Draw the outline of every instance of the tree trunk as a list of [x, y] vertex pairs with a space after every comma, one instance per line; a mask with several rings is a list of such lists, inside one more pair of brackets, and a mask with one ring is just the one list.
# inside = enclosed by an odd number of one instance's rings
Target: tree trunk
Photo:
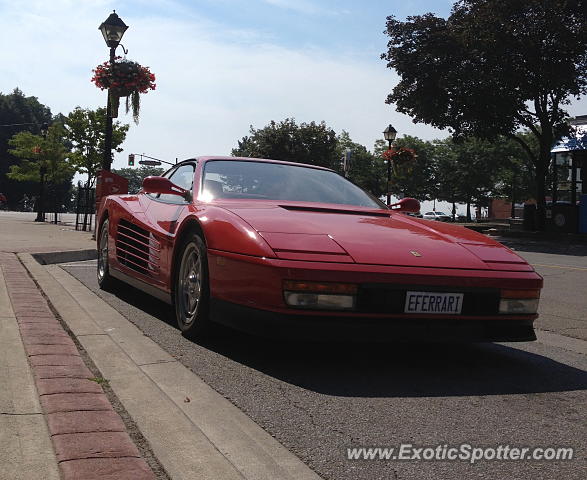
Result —
[[511, 208], [510, 216], [511, 218], [515, 218], [515, 213], [516, 193], [516, 175], [514, 172], [512, 182]]
[[545, 198], [546, 192], [546, 176], [551, 160], [551, 151], [554, 140], [552, 126], [548, 121], [548, 119], [543, 117], [540, 121], [541, 133], [539, 137], [540, 150], [538, 160], [536, 167], [536, 192], [537, 196], [536, 227], [538, 231], [544, 231], [546, 228], [546, 202]]
[[37, 216], [35, 220], [37, 222], [45, 222], [45, 179], [46, 171], [44, 167], [41, 167], [40, 172], [39, 195], [37, 201]]
[[466, 207], [467, 222], [471, 222], [471, 205], [470, 200], [467, 200]]
[[536, 215], [536, 229], [540, 231], [544, 231], [546, 226], [546, 203], [545, 199], [546, 185], [546, 172], [544, 166], [540, 165], [536, 170], [536, 200], [537, 204]]
[[536, 217], [536, 228], [540, 231], [544, 231], [546, 227], [546, 202], [545, 198], [546, 192], [546, 177], [551, 158], [550, 150], [551, 148], [550, 143], [541, 145], [540, 153], [536, 167], [536, 200], [537, 204]]

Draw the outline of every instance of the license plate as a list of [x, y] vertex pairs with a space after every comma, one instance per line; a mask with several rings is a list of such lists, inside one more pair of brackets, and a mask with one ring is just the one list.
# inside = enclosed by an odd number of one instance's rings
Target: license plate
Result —
[[411, 291], [407, 291], [406, 297], [404, 313], [447, 314], [461, 314], [464, 293], [459, 293], [422, 292]]

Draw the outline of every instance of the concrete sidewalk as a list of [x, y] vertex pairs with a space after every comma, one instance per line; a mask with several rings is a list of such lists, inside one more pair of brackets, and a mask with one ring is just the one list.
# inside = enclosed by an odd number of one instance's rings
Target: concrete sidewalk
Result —
[[[29, 407], [21, 406], [32, 419], [1, 429], [3, 444], [19, 446], [0, 457], [0, 479], [54, 479], [61, 478], [87, 480], [105, 478], [112, 480], [132, 479], [273, 480], [320, 480], [314, 472], [237, 408], [163, 350], [121, 315], [57, 265], [42, 265], [44, 258], [53, 263], [66, 260], [49, 252], [77, 251], [83, 257], [96, 247], [90, 233], [78, 232], [67, 226], [33, 222], [34, 215], [0, 212], [0, 271], [6, 275], [6, 287], [0, 291], [0, 314], [3, 342], [11, 345], [0, 358], [1, 378], [18, 375], [4, 382], [8, 387], [0, 397], [7, 414], [13, 413], [13, 396], [28, 391]], [[123, 424], [94, 377], [106, 382], [128, 427]], [[130, 420], [145, 444], [138, 450], [127, 433]], [[140, 456], [145, 450], [153, 455], [148, 466]], [[49, 251], [38, 262], [29, 254]], [[13, 369], [14, 358], [19, 358], [19, 370]], [[84, 365], [83, 358], [92, 363], [91, 370]]]
[[77, 358], [71, 345], [58, 347], [28, 345], [26, 351], [21, 332], [34, 331], [37, 320], [45, 335], [51, 330], [56, 332], [59, 326], [37, 288], [17, 259], [15, 252], [47, 252], [67, 249], [78, 250], [92, 248], [91, 234], [77, 232], [68, 227], [34, 222], [35, 213], [8, 212], [0, 210], [0, 253], [0, 288], [0, 380], [4, 388], [0, 389], [0, 440], [3, 446], [0, 450], [0, 480], [61, 479], [56, 454], [51, 439], [47, 421], [43, 413], [31, 365], [35, 360], [28, 361], [28, 353], [56, 351], [60, 353], [68, 352]]
[[0, 252], [10, 252], [14, 253], [29, 252], [33, 253], [61, 251], [82, 250], [95, 248], [95, 243], [92, 239], [92, 233], [76, 231], [71, 224], [59, 225], [43, 222], [34, 222], [36, 214], [32, 212], [12, 212], [0, 211]]
[[2, 448], [0, 456], [0, 479], [98, 479], [102, 478], [123, 479], [156, 479], [129, 436], [125, 424], [114, 410], [99, 383], [90, 380], [95, 376], [85, 364], [74, 342], [57, 319], [43, 295], [15, 254], [25, 252], [47, 252], [78, 251], [84, 256], [96, 248], [90, 232], [81, 232], [68, 225], [34, 222], [35, 214], [27, 212], [3, 212], [0, 216], [0, 338], [2, 349], [0, 356], [0, 378], [7, 389], [0, 389], [0, 436], [3, 444], [13, 448]]
[[2, 446], [0, 450], [0, 479], [22, 480], [37, 479], [58, 480], [60, 477], [55, 454], [50, 440], [48, 428], [40, 405], [31, 370], [20, 334], [16, 318], [12, 309], [2, 269], [0, 269], [0, 380], [2, 387], [0, 391], [0, 442]]
[[[32, 407], [25, 410], [21, 415], [39, 414], [37, 394], [45, 417], [37, 417], [27, 426], [17, 422], [14, 428], [1, 429], [6, 438], [2, 445], [19, 445], [22, 451], [12, 452], [11, 466], [18, 466], [17, 474], [7, 477], [29, 479], [59, 478], [57, 464], [64, 480], [109, 478], [154, 480], [155, 476], [140, 455], [138, 449], [131, 440], [121, 419], [115, 412], [99, 384], [92, 380], [94, 376], [84, 363], [74, 343], [53, 313], [32, 279], [14, 254], [0, 252], [0, 280], [4, 285], [0, 304], [6, 314], [3, 318], [3, 328], [9, 333], [1, 338], [7, 343], [2, 366], [7, 372], [8, 388], [2, 396], [14, 398], [20, 403], [18, 387], [27, 391]], [[27, 455], [26, 444], [20, 438], [36, 439], [39, 455]], [[13, 362], [18, 362], [24, 375], [14, 382]], [[44, 461], [47, 471], [30, 462], [32, 457], [33, 462]], [[4, 398], [2, 403], [10, 403], [8, 398]]]

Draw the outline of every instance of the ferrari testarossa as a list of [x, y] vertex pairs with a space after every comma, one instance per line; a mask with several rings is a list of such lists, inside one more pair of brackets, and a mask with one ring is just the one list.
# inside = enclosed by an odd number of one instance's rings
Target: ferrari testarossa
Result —
[[187, 337], [205, 337], [217, 322], [254, 333], [291, 337], [387, 340], [466, 341], [534, 341], [534, 327], [543, 280], [519, 255], [488, 237], [462, 227], [410, 217], [406, 213], [420, 210], [418, 201], [406, 198], [389, 208], [336, 172], [322, 167], [271, 160], [231, 157], [201, 157], [180, 162], [160, 177], [145, 177], [140, 193], [109, 195], [101, 201], [97, 217], [98, 279], [101, 288], [120, 288], [120, 280], [174, 305], [179, 327]]

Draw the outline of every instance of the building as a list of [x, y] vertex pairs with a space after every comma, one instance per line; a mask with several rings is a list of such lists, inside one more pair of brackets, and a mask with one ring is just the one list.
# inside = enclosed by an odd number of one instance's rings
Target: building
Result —
[[587, 171], [587, 114], [572, 119], [570, 123], [574, 130], [573, 134], [560, 140], [551, 151], [553, 160], [551, 164], [552, 174], [551, 197], [546, 214], [547, 228], [556, 231], [576, 233], [576, 232], [587, 233]]

